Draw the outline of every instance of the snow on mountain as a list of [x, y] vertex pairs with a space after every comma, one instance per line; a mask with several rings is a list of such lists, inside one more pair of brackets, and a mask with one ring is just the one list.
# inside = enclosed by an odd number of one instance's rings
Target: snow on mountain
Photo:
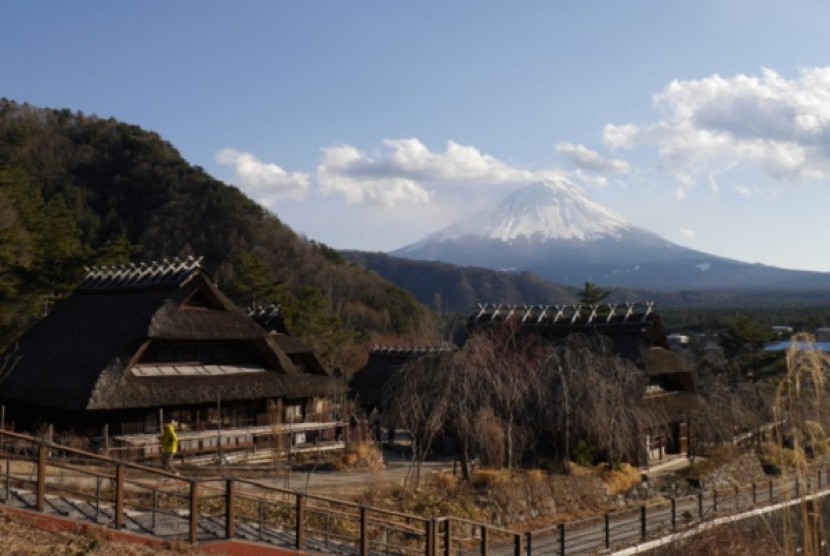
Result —
[[441, 261], [452, 264], [501, 270], [527, 271], [557, 283], [579, 286], [588, 281], [618, 286], [659, 289], [701, 289], [745, 287], [770, 287], [821, 288], [830, 287], [830, 274], [788, 270], [731, 260], [676, 245], [653, 233], [629, 223], [586, 197], [576, 187], [565, 181], [547, 181], [529, 186], [512, 194], [493, 210], [463, 219], [414, 243], [392, 252], [392, 256], [425, 261]]
[[481, 213], [455, 223], [429, 236], [424, 242], [442, 241], [474, 236], [509, 242], [520, 237], [539, 240], [554, 239], [589, 240], [605, 237], [619, 238], [622, 231], [633, 229], [625, 220], [584, 196], [576, 187], [564, 181], [546, 181], [529, 186], [510, 195], [493, 212]]

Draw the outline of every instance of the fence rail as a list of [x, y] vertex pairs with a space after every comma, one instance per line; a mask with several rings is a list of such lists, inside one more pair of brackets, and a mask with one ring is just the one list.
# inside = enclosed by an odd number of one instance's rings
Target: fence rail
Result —
[[453, 517], [427, 518], [286, 489], [255, 480], [219, 477], [187, 478], [155, 468], [55, 444], [42, 439], [0, 429], [0, 503], [68, 517], [118, 529], [134, 530], [169, 540], [196, 543], [219, 539], [237, 539], [326, 554], [441, 556], [519, 556], [605, 553], [671, 534], [715, 518], [775, 504], [817, 492], [830, 493], [830, 469], [815, 469], [807, 480], [785, 479], [750, 483], [741, 487], [723, 488], [648, 505], [614, 511], [588, 519], [522, 533]]

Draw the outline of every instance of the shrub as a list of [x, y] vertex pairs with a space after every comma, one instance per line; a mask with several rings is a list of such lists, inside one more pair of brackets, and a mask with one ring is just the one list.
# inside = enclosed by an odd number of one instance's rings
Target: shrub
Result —
[[642, 478], [638, 469], [626, 463], [603, 472], [602, 471], [601, 475], [605, 484], [607, 493], [612, 496], [624, 493], [641, 484]]
[[587, 467], [593, 465], [595, 461], [595, 451], [592, 445], [583, 440], [579, 440], [574, 451], [574, 462], [579, 465]]
[[478, 489], [488, 489], [503, 486], [509, 482], [509, 475], [507, 471], [494, 469], [478, 469], [473, 474], [471, 481], [472, 485]]

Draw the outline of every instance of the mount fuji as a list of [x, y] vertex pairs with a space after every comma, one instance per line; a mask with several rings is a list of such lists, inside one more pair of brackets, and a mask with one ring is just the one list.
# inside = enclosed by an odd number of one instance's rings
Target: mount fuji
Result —
[[574, 186], [564, 181], [547, 181], [534, 184], [511, 194], [496, 208], [456, 222], [415, 243], [391, 252], [394, 257], [520, 272], [528, 271], [553, 282], [581, 287], [588, 280], [602, 285], [659, 290], [751, 288], [778, 289], [830, 289], [830, 274], [786, 269], [742, 262], [689, 249], [670, 242], [653, 233], [632, 224], [589, 199]]

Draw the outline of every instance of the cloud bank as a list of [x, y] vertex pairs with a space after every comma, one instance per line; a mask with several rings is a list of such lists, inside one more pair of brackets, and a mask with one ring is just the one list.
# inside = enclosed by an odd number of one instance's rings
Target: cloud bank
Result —
[[584, 170], [602, 172], [608, 172], [618, 174], [624, 174], [629, 172], [630, 168], [629, 164], [623, 160], [603, 158], [597, 152], [590, 150], [582, 145], [576, 145], [569, 143], [559, 143], [556, 147], [556, 151], [561, 154], [579, 168]]
[[217, 163], [232, 169], [234, 182], [256, 201], [265, 206], [269, 206], [279, 199], [302, 199], [306, 197], [311, 187], [308, 174], [298, 172], [290, 173], [273, 163], [266, 163], [249, 153], [241, 152], [231, 148], [225, 148], [217, 153], [216, 158]]
[[323, 193], [337, 193], [343, 195], [347, 202], [354, 204], [368, 202], [391, 206], [401, 203], [429, 203], [434, 188], [458, 185], [484, 185], [524, 183], [537, 179], [534, 172], [512, 167], [489, 155], [483, 153], [476, 148], [448, 141], [445, 152], [432, 152], [417, 138], [402, 139], [387, 139], [383, 141], [383, 149], [376, 153], [370, 154], [349, 145], [339, 145], [324, 149], [322, 157], [317, 169], [317, 183]]
[[642, 146], [655, 146], [665, 168], [678, 175], [706, 172], [716, 169], [729, 171], [741, 166], [747, 166], [774, 180], [798, 181], [808, 179], [823, 179], [830, 176], [830, 67], [803, 69], [795, 79], [785, 79], [773, 70], [764, 69], [759, 76], [738, 75], [728, 79], [715, 75], [700, 80], [674, 81], [652, 99], [660, 117], [659, 121], [645, 126], [607, 124], [603, 132], [603, 142], [614, 149], [631, 149]]

